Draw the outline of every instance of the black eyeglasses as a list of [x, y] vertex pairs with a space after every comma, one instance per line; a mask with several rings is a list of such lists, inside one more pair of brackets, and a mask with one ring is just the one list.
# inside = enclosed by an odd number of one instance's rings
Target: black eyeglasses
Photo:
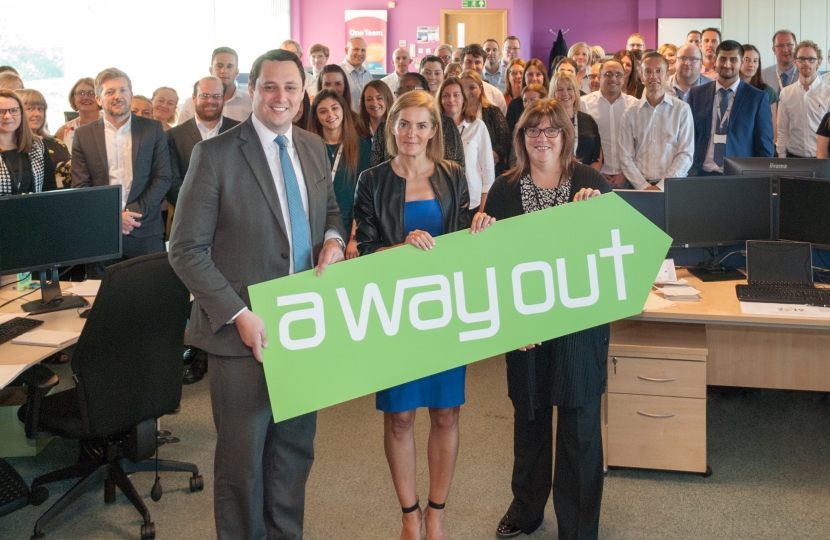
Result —
[[204, 93], [202, 94], [198, 94], [197, 97], [198, 97], [205, 100], [219, 100], [223, 98], [223, 94], [210, 94]]
[[7, 113], [14, 117], [19, 116], [20, 116], [21, 112], [21, 108], [19, 107], [13, 107], [15, 108], [0, 109], [0, 118], [4, 117]]
[[73, 96], [79, 97], [83, 97], [87, 96], [90, 97], [94, 97], [95, 95], [94, 91], [75, 91]]
[[560, 128], [548, 127], [543, 130], [538, 128], [524, 128], [525, 135], [531, 138], [538, 138], [543, 132], [546, 137], [550, 139], [557, 138], [563, 130]]

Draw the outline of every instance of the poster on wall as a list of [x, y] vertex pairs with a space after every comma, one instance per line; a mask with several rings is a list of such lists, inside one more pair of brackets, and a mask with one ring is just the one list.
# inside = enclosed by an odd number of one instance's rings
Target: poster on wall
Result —
[[345, 10], [346, 40], [357, 37], [363, 38], [367, 45], [366, 58], [364, 65], [369, 72], [382, 74], [386, 73], [387, 41], [387, 10]]
[[435, 49], [440, 45], [440, 39], [439, 35], [440, 27], [420, 26], [417, 28], [416, 35], [417, 51], [415, 55], [411, 55], [414, 57], [414, 63], [417, 67], [423, 57], [434, 54]]

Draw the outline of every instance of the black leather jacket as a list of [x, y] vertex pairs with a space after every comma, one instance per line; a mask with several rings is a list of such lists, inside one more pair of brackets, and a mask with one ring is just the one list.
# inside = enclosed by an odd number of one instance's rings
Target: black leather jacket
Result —
[[[355, 198], [354, 215], [356, 222], [356, 230], [355, 237], [360, 255], [372, 253], [383, 247], [388, 247], [403, 243], [406, 236], [405, 223], [405, 206], [406, 180], [395, 173], [389, 160], [365, 171], [359, 177]], [[468, 187], [462, 169], [454, 162], [443, 160], [436, 164], [435, 171], [429, 179], [442, 210], [445, 234], [468, 228], [470, 224]]]

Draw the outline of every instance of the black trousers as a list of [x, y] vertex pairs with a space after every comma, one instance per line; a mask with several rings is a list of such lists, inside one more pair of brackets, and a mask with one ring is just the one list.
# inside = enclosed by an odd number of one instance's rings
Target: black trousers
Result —
[[536, 529], [543, 520], [545, 507], [552, 487], [554, 508], [556, 514], [560, 540], [584, 540], [597, 538], [603, 486], [603, 454], [601, 432], [601, 395], [596, 395], [578, 408], [557, 407], [557, 423], [555, 472], [553, 466], [552, 406], [535, 409], [535, 420], [530, 421], [527, 400], [514, 400], [514, 464], [512, 478], [513, 501], [507, 514], [527, 533]]

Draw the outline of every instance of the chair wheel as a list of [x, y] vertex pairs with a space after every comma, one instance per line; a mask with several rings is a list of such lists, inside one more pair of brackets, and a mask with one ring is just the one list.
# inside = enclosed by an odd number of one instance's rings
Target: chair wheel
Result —
[[155, 539], [155, 532], [154, 523], [150, 522], [145, 524], [141, 526], [141, 540], [151, 540]]
[[39, 486], [30, 492], [28, 500], [31, 505], [35, 506], [39, 506], [48, 499], [49, 495], [48, 487], [43, 486]]
[[713, 473], [713, 472], [710, 466], [707, 465], [706, 471], [704, 473], [700, 473], [703, 478], [706, 478], [710, 477]]
[[191, 492], [202, 491], [204, 486], [203, 476], [199, 475], [195, 475], [190, 478], [189, 484]]

